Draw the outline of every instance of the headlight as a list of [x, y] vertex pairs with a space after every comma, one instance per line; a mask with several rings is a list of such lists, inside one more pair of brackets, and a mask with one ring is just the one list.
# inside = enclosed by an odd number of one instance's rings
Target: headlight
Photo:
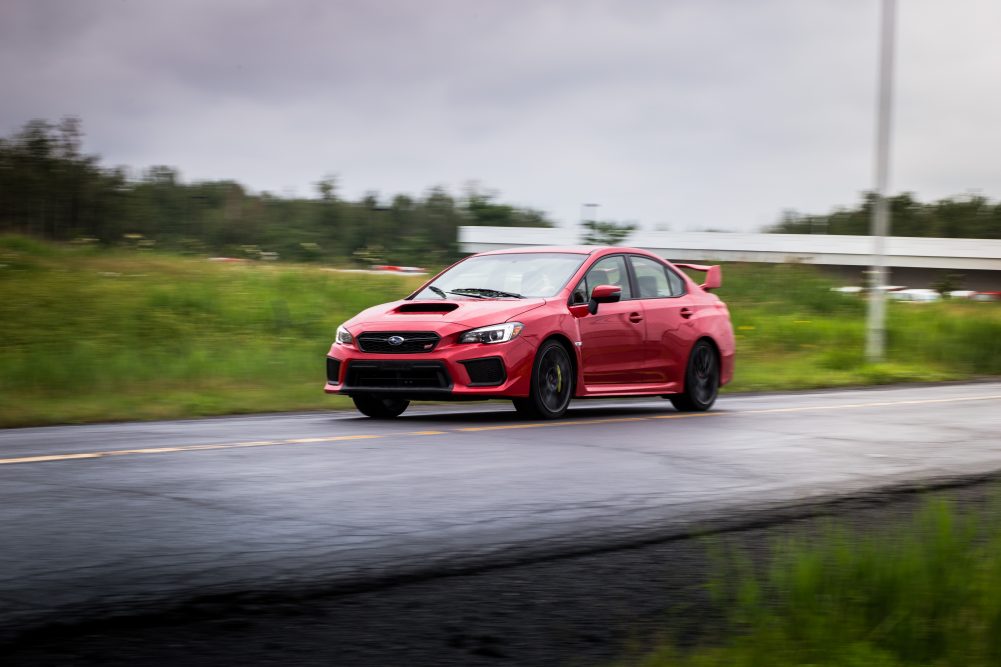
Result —
[[510, 322], [501, 324], [487, 326], [468, 331], [462, 334], [459, 339], [459, 343], [498, 343], [510, 341], [518, 336], [521, 332], [524, 325], [518, 322]]
[[336, 341], [338, 344], [349, 345], [353, 344], [353, 337], [351, 333], [342, 325], [337, 328], [336, 335]]

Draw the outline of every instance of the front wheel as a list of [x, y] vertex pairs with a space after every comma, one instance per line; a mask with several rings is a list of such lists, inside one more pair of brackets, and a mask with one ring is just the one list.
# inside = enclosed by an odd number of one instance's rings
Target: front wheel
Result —
[[537, 353], [533, 365], [530, 394], [527, 398], [513, 399], [516, 410], [523, 415], [535, 418], [554, 419], [562, 417], [566, 412], [573, 394], [574, 380], [573, 365], [566, 349], [554, 339], [544, 342]]
[[717, 397], [720, 383], [719, 361], [714, 347], [708, 341], [702, 340], [696, 343], [690, 355], [685, 380], [685, 389], [683, 393], [674, 395], [668, 397], [676, 409], [680, 411], [706, 411], [713, 405]]
[[391, 419], [397, 417], [405, 411], [409, 405], [410, 401], [401, 399], [391, 398], [386, 398], [365, 394], [352, 396], [353, 401], [357, 409], [366, 416], [377, 419]]

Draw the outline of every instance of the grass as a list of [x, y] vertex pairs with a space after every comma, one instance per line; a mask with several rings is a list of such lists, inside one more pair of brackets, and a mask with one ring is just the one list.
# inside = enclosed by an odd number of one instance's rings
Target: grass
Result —
[[[323, 395], [324, 357], [337, 325], [366, 307], [406, 295], [420, 282], [416, 278], [337, 273], [310, 266], [264, 263], [241, 265], [209, 263], [203, 259], [47, 244], [15, 235], [0, 238], [0, 426], [182, 417], [251, 412], [347, 407], [346, 399]], [[863, 305], [858, 299], [829, 292], [829, 283], [805, 266], [726, 266], [720, 295], [729, 302], [738, 339], [738, 367], [731, 391], [803, 388], [919, 380], [957, 379], [1001, 373], [1001, 306], [982, 303], [890, 304], [889, 363], [869, 367], [862, 361]]]
[[865, 303], [857, 297], [830, 292], [831, 282], [809, 267], [790, 265], [735, 265], [724, 268], [724, 287], [717, 292], [728, 303], [737, 339], [738, 359], [733, 391], [810, 388], [878, 384], [898, 382], [954, 380], [1001, 374], [1001, 304], [952, 301], [930, 304], [888, 303], [887, 362], [869, 365], [864, 359]]
[[324, 358], [338, 324], [366, 307], [407, 294], [419, 282], [412, 278], [348, 274], [278, 264], [219, 265], [202, 260], [121, 252], [101, 252], [83, 248], [58, 248], [17, 237], [0, 240], [0, 324], [0, 426], [177, 417], [233, 413], [346, 407], [346, 399], [323, 395]]
[[623, 663], [640, 667], [781, 667], [799, 665], [854, 667], [905, 667], [949, 665], [976, 667], [1001, 664], [1001, 514], [996, 501], [990, 510], [959, 512], [947, 501], [930, 501], [909, 522], [871, 534], [854, 534], [843, 528], [831, 527], [823, 538], [812, 541], [785, 541], [774, 545], [769, 567], [754, 567], [744, 556], [729, 554], [710, 586], [716, 601], [726, 612], [729, 639], [714, 647], [699, 647], [684, 653], [668, 645], [642, 657]]

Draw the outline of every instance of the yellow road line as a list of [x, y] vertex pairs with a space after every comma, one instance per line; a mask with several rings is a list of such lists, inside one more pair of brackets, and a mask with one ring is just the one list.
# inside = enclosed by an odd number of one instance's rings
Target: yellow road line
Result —
[[348, 440], [379, 438], [384, 436], [380, 434], [373, 434], [369, 435], [354, 435], [336, 436], [308, 438], [290, 439], [276, 442], [270, 444], [306, 444], [322, 442], [332, 442]]
[[382, 438], [386, 436], [379, 434], [360, 434], [339, 436], [282, 440], [190, 445], [152, 448], [132, 449], [77, 453], [34, 456], [0, 459], [0, 465], [4, 465], [101, 458], [105, 457], [130, 455], [171, 453], [193, 451], [215, 450], [316, 443]]
[[467, 427], [455, 429], [456, 432], [473, 432], [516, 429], [552, 427], [582, 425], [616, 423], [627, 422], [644, 421], [648, 418], [640, 417], [626, 417], [624, 418], [592, 419], [582, 420], [560, 420], [544, 422], [498, 425], [478, 427]]
[[0, 464], [10, 464], [33, 463], [52, 461], [62, 461], [76, 459], [81, 459], [98, 458], [105, 455], [98, 452], [93, 453], [68, 454], [58, 455], [38, 456], [4, 459], [0, 460]]
[[716, 417], [856, 409], [893, 406], [940, 404], [995, 400], [1001, 399], [1001, 394], [950, 398], [889, 401], [876, 401], [865, 403], [826, 404], [783, 408], [771, 408], [731, 411], [675, 413], [645, 417], [625, 417], [550, 421], [456, 428], [449, 430], [431, 430], [394, 434], [360, 434], [275, 440], [246, 441], [229, 443], [186, 445], [30, 456], [0, 459], [0, 465], [24, 464], [102, 458], [106, 457], [262, 447], [339, 442], [385, 438], [395, 435], [426, 436], [465, 432], [478, 432], [555, 427], [639, 422], [657, 419], [682, 419], [700, 417]]
[[776, 408], [740, 411], [732, 414], [757, 414], [827, 410], [833, 410], [904, 405], [938, 404], [958, 402], [968, 402], [1001, 399], [1001, 394], [984, 396], [949, 398], [875, 402], [794, 407], [788, 408]]
[[699, 417], [720, 416], [724, 416], [736, 414], [740, 414], [742, 413], [728, 412], [684, 412], [680, 413], [675, 413], [664, 415], [655, 415], [648, 418], [651, 419], [681, 419]]

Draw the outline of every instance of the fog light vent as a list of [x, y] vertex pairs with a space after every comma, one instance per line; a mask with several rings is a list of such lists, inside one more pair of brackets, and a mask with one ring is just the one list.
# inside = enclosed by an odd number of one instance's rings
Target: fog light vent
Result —
[[506, 375], [503, 363], [499, 357], [486, 358], [461, 361], [460, 363], [464, 365], [470, 378], [470, 386], [496, 386], [501, 384], [506, 380]]
[[326, 362], [326, 366], [327, 380], [329, 383], [336, 384], [339, 382], [339, 375], [341, 362], [337, 359], [327, 357]]

